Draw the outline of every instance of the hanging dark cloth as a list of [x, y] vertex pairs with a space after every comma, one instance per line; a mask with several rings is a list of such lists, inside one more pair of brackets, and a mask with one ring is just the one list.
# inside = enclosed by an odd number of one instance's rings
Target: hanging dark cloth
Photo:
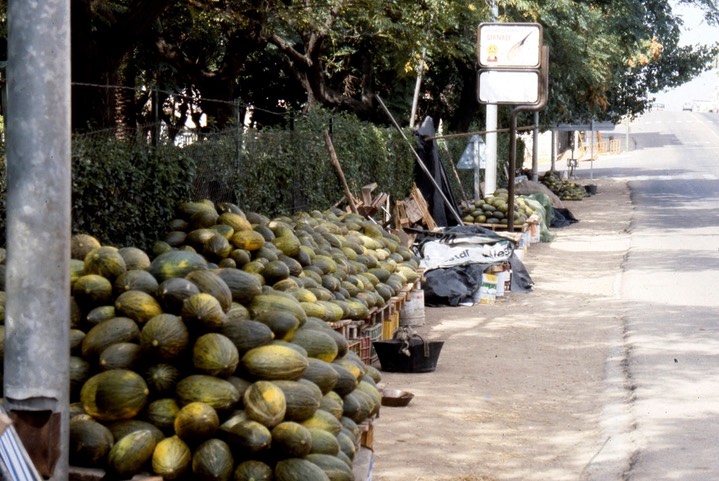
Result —
[[[461, 218], [455, 198], [445, 169], [440, 161], [436, 141], [427, 139], [435, 136], [435, 129], [432, 119], [428, 115], [423, 122], [420, 128], [414, 132], [415, 139], [417, 146], [417, 152], [423, 163], [431, 174], [434, 182], [427, 175], [419, 165], [415, 165], [415, 179], [417, 187], [427, 202], [429, 211], [437, 226], [442, 227], [454, 226], [459, 224], [457, 217]], [[451, 206], [443, 199], [442, 192], [446, 198]], [[434, 183], [442, 189], [438, 190]]]

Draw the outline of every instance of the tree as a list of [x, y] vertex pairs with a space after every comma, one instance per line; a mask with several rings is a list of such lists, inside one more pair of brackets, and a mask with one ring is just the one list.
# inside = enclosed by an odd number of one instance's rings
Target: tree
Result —
[[[235, 101], [257, 108], [260, 123], [284, 122], [283, 111], [321, 107], [356, 113], [361, 118], [378, 122], [388, 121], [374, 102], [379, 93], [399, 117], [408, 119], [418, 67], [424, 67], [419, 116], [431, 115], [457, 132], [481, 121], [482, 109], [476, 99], [476, 25], [490, 18], [487, 1], [430, 0], [72, 0], [73, 126], [76, 131], [141, 122], [149, 100], [182, 99], [181, 92], [200, 92], [191, 99], [211, 119], [209, 128], [221, 128], [236, 119]], [[707, 68], [717, 48], [679, 46], [680, 20], [673, 14], [669, 0], [498, 0], [500, 21], [539, 22], [544, 26], [544, 42], [550, 49], [550, 101], [542, 118], [547, 123], [590, 119], [615, 120], [625, 115], [637, 115], [646, 109], [654, 92], [683, 83]], [[711, 0], [681, 0], [703, 9], [709, 22], [719, 22], [719, 10]], [[173, 113], [166, 119], [178, 129], [185, 124]], [[188, 101], [179, 111], [193, 115]], [[0, 16], [0, 36], [6, 27]], [[0, 0], [0, 11], [5, 12], [5, 0]], [[155, 99], [149, 93], [162, 92]]]
[[109, 90], [105, 86], [122, 84], [134, 89], [134, 78], [128, 78], [127, 71], [139, 41], [151, 31], [157, 21], [170, 5], [174, 4], [178, 0], [127, 0], [120, 2], [112, 2], [108, 0], [71, 0], [71, 42], [72, 80], [74, 84], [72, 114], [74, 130], [102, 127], [114, 124], [117, 117], [115, 110], [117, 99], [116, 94], [123, 95], [127, 92]]
[[[681, 21], [673, 13], [669, 2], [664, 0], [618, 0], [573, 2], [565, 0], [538, 2], [529, 8], [524, 1], [522, 13], [507, 9], [512, 18], [523, 17], [528, 20], [541, 22], [544, 27], [544, 43], [550, 47], [550, 77], [551, 93], [548, 106], [544, 116], [547, 123], [587, 121], [591, 119], [616, 121], [625, 116], [635, 116], [645, 111], [651, 104], [652, 94], [682, 84], [708, 68], [710, 60], [717, 54], [717, 47], [678, 47]], [[708, 19], [716, 20], [717, 10], [710, 2], [693, 2], [704, 5]]]

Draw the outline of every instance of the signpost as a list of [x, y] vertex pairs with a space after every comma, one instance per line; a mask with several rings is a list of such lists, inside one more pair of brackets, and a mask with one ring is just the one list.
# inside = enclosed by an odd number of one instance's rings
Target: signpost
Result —
[[546, 106], [548, 93], [548, 48], [543, 46], [542, 25], [535, 23], [503, 23], [489, 22], [478, 25], [477, 44], [477, 57], [479, 66], [477, 94], [479, 102], [485, 104], [505, 104], [516, 105], [511, 114], [509, 167], [508, 171], [508, 228], [511, 232], [514, 228], [514, 190], [516, 163], [516, 118], [519, 113], [525, 111], [541, 111]]
[[481, 103], [514, 104], [535, 104], [539, 102], [539, 93], [542, 41], [542, 28], [540, 24], [532, 23], [483, 23], [478, 26], [477, 45], [477, 58], [480, 69], [478, 83], [478, 98]]
[[478, 45], [477, 52], [480, 68], [539, 68], [541, 59], [542, 33], [542, 25], [535, 23], [503, 23], [492, 22], [480, 24], [478, 30]]

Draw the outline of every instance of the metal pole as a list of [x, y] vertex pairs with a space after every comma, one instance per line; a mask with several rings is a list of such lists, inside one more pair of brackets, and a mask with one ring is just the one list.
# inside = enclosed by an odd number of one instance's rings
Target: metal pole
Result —
[[537, 182], [538, 180], [538, 163], [539, 141], [539, 112], [534, 112], [534, 119], [533, 142], [532, 165], [532, 181]]
[[[498, 105], [494, 104], [486, 104], [486, 113], [485, 126], [487, 131], [492, 132], [487, 134], [485, 139], [486, 149], [485, 186], [484, 192], [489, 194], [494, 193], [497, 187], [497, 134], [493, 132], [497, 129]], [[498, 7], [496, 1], [492, 0], [490, 7], [491, 17], [492, 21], [497, 21], [498, 15]]]
[[630, 145], [629, 141], [630, 135], [630, 124], [628, 119], [624, 121], [626, 122], [625, 126], [625, 151], [628, 152], [630, 151]]
[[8, 81], [7, 156], [8, 188], [7, 196], [6, 329], [4, 376], [5, 402], [19, 436], [26, 447], [31, 448], [33, 461], [41, 475], [53, 480], [68, 480], [68, 453], [70, 289], [71, 179], [70, 0], [45, 0], [41, 2], [8, 0]]
[[517, 116], [522, 109], [520, 106], [511, 111], [510, 132], [510, 147], [508, 169], [508, 203], [507, 201], [508, 230], [512, 233], [514, 226], [514, 200], [516, 160], [516, 138]]
[[517, 116], [520, 112], [527, 111], [539, 112], [545, 108], [548, 101], [548, 64], [549, 52], [548, 47], [544, 46], [541, 53], [542, 55], [542, 80], [540, 83], [539, 102], [535, 105], [521, 105], [516, 107], [511, 111], [510, 118], [510, 149], [508, 163], [508, 200], [507, 205], [508, 221], [507, 225], [510, 232], [514, 230], [514, 195], [516, 163], [516, 146], [517, 124]]
[[594, 153], [594, 141], [595, 137], [594, 132], [594, 122], [592, 119], [590, 123], [591, 128], [590, 133], [590, 179], [593, 179], [593, 173]]
[[476, 162], [474, 169], [474, 199], [479, 201], [481, 192], [480, 183], [480, 163], [479, 146], [479, 142], [473, 142], [473, 148], [474, 158]]

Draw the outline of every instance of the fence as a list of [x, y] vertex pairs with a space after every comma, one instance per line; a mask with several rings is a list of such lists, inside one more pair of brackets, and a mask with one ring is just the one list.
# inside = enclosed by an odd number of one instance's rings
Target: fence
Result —
[[[127, 87], [75, 85], [75, 87], [106, 90], [106, 98], [125, 98], [116, 102], [118, 115], [115, 128], [95, 130], [73, 135], [73, 230], [98, 235], [106, 242], [147, 247], [150, 239], [159, 239], [172, 206], [184, 197], [234, 202], [242, 208], [269, 216], [286, 215], [298, 211], [323, 210], [339, 203], [345, 194], [330, 160], [322, 132], [329, 131], [351, 192], [359, 193], [363, 185], [377, 183], [377, 192], [385, 192], [394, 200], [406, 198], [415, 179], [415, 159], [401, 135], [392, 128], [362, 122], [350, 115], [319, 111], [304, 115], [289, 111], [273, 112], [229, 102], [182, 95], [174, 97], [168, 93], [134, 92], [132, 100]], [[440, 156], [459, 201], [472, 195], [473, 171], [456, 171], [454, 166], [465, 147], [467, 138], [440, 141]], [[220, 130], [206, 112], [218, 110], [218, 106], [232, 109], [232, 119]], [[0, 188], [0, 222], [4, 222], [5, 169], [3, 167]], [[506, 158], [507, 135], [501, 135], [499, 159]], [[134, 116], [121, 113], [133, 105]]]
[[[91, 233], [105, 243], [149, 248], [154, 241], [163, 237], [177, 201], [206, 198], [215, 202], [230, 201], [244, 209], [272, 217], [300, 211], [325, 210], [339, 203], [345, 193], [330, 160], [324, 137], [325, 130], [330, 133], [348, 184], [354, 193], [359, 193], [363, 185], [377, 183], [379, 192], [384, 192], [394, 199], [404, 198], [410, 190], [414, 177], [414, 159], [400, 135], [390, 127], [384, 127], [362, 122], [350, 115], [317, 111], [307, 114], [255, 110], [251, 118], [249, 105], [241, 108], [245, 115], [240, 123], [239, 105], [235, 104], [235, 118], [222, 129], [215, 127], [211, 118], [203, 117], [205, 107], [214, 101], [205, 99], [182, 102], [182, 110], [165, 98], [164, 107], [170, 106], [163, 115], [137, 115], [132, 123], [124, 115], [115, 127], [72, 134], [73, 231]], [[5, 193], [5, 169], [0, 167], [0, 245], [4, 245]], [[135, 102], [142, 113], [158, 109], [146, 106], [142, 101]], [[256, 127], [271, 118], [275, 125], [262, 128]], [[154, 95], [146, 94], [141, 99], [153, 99]]]
[[[330, 131], [348, 181], [356, 193], [362, 185], [374, 182], [394, 195], [405, 195], [411, 185], [412, 159], [405, 146], [398, 146], [393, 131], [366, 124], [343, 114], [319, 113], [304, 115], [288, 110], [272, 111], [241, 104], [238, 100], [228, 101], [203, 98], [195, 91], [172, 92], [90, 84], [73, 84], [73, 88], [88, 92], [91, 97], [100, 98], [107, 115], [114, 114], [115, 129], [88, 132], [76, 137], [80, 142], [93, 138], [119, 139], [147, 145], [148, 149], [162, 145], [172, 145], [194, 160], [193, 197], [220, 201], [231, 201], [250, 209], [260, 209], [270, 214], [280, 214], [332, 205], [343, 196], [336, 175], [331, 166], [322, 133], [324, 129]], [[105, 158], [101, 142], [93, 141], [99, 159]]]

